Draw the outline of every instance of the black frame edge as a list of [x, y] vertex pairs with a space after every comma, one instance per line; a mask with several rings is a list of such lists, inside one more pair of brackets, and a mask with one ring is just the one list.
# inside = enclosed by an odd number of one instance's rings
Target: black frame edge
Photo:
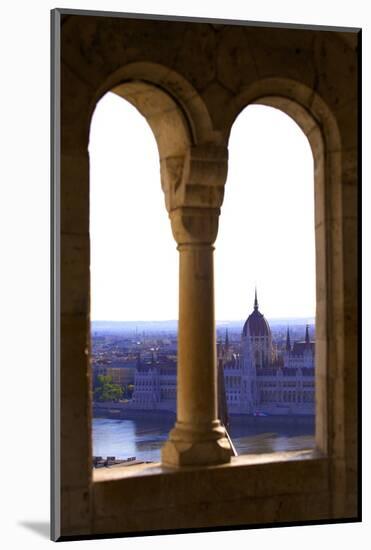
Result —
[[327, 26], [325, 25], [287, 23], [281, 22], [276, 23], [270, 22], [212, 18], [193, 16], [186, 16], [166, 15], [142, 13], [134, 13], [107, 11], [61, 8], [56, 9], [60, 15], [95, 16], [96, 17], [111, 17], [133, 19], [145, 19], [162, 21], [185, 22], [196, 23], [245, 26], [279, 28], [305, 30], [311, 30], [343, 32], [358, 32], [361, 28], [355, 27]]

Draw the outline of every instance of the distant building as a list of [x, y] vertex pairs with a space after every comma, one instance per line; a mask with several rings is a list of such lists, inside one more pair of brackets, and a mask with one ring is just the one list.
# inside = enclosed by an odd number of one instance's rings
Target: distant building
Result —
[[225, 386], [227, 405], [230, 414], [314, 414], [314, 369], [315, 345], [309, 338], [309, 328], [307, 324], [304, 342], [295, 342], [291, 348], [289, 328], [287, 329], [286, 348], [282, 356], [273, 348], [271, 332], [268, 322], [259, 310], [257, 296], [255, 291], [254, 309], [247, 319], [242, 330], [240, 353], [230, 353], [228, 340], [220, 350], [218, 359], [222, 362], [224, 368]]
[[144, 410], [163, 410], [176, 411], [176, 388], [177, 384], [176, 361], [172, 360], [165, 356], [157, 356], [154, 352], [150, 362], [142, 360], [139, 353], [138, 356], [134, 380], [134, 390], [130, 408]]

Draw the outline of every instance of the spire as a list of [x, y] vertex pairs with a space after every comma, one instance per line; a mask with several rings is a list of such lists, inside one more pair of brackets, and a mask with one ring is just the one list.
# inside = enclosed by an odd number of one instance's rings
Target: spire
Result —
[[289, 327], [287, 327], [286, 345], [286, 349], [287, 351], [291, 351], [291, 343], [290, 338]]
[[305, 339], [305, 343], [308, 344], [310, 343], [309, 332], [309, 326], [307, 323], [306, 328]]
[[254, 310], [257, 311], [259, 306], [258, 305], [257, 294], [257, 290], [255, 286], [255, 293], [254, 306]]
[[229, 339], [228, 328], [226, 328], [225, 344], [225, 350], [228, 350], [229, 348]]
[[222, 356], [222, 346], [220, 341], [217, 341], [217, 346], [216, 344], [217, 350], [217, 359], [220, 360]]

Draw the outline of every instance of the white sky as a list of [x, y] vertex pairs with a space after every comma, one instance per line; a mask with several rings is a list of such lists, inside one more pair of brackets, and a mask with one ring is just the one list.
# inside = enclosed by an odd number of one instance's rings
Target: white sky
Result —
[[[229, 144], [229, 170], [215, 251], [215, 284], [216, 318], [220, 320], [244, 319], [251, 311], [256, 283], [260, 308], [266, 317], [313, 317], [315, 313], [314, 212], [313, 161], [308, 141], [294, 121], [277, 109], [254, 105], [243, 110], [233, 126]], [[153, 135], [144, 118], [126, 101], [109, 92], [98, 104], [92, 120], [89, 145], [91, 184], [90, 200], [91, 262], [91, 316], [93, 320], [155, 320], [176, 319], [178, 315], [178, 253], [173, 239], [161, 189], [157, 148]]]

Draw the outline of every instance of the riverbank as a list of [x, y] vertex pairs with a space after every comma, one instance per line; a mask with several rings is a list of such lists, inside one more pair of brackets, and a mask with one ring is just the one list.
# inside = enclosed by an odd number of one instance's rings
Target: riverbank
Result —
[[[176, 420], [176, 413], [169, 410], [154, 410], [136, 409], [128, 407], [126, 403], [93, 403], [93, 418], [121, 419], [126, 420], [142, 420], [152, 419], [165, 420]], [[232, 413], [229, 416], [231, 423], [237, 423], [242, 422], [246, 424], [254, 425], [256, 418], [259, 418], [262, 424], [271, 422], [273, 418], [283, 422], [288, 421], [292, 421], [305, 422], [314, 423], [315, 414], [292, 414], [288, 413], [278, 414], [270, 414], [260, 415]]]
[[120, 408], [118, 407], [114, 408], [110, 406], [104, 407], [96, 407], [93, 403], [93, 418], [123, 419], [126, 420], [145, 420], [158, 419], [159, 421], [163, 420], [174, 420], [175, 423], [176, 415], [174, 412], [165, 410], [141, 410], [125, 408]]

